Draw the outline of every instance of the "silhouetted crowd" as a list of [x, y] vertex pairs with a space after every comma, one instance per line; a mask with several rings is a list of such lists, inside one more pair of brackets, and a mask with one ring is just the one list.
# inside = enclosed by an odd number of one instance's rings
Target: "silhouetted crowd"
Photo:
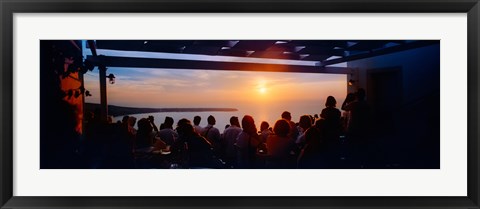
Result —
[[[343, 113], [337, 107], [336, 99], [331, 95], [327, 99], [324, 108], [319, 115], [301, 115], [297, 123], [293, 121], [290, 112], [286, 111], [281, 114], [281, 118], [274, 123], [272, 128], [267, 121], [262, 121], [258, 130], [253, 116], [245, 115], [240, 119], [233, 115], [222, 134], [216, 126], [216, 119], [211, 114], [207, 119], [208, 125], [204, 127], [198, 126], [203, 118], [195, 116], [192, 123], [188, 118], [181, 119], [175, 124], [174, 118], [166, 117], [163, 123], [157, 128], [154, 117], [142, 118], [138, 120], [131, 116], [124, 116], [122, 121], [115, 123], [110, 119], [108, 124], [100, 122], [94, 113], [86, 114], [85, 138], [88, 145], [83, 151], [87, 157], [87, 167], [92, 168], [231, 168], [246, 169], [255, 168], [259, 169], [268, 168], [362, 168], [368, 165], [369, 146], [371, 142], [369, 137], [370, 109], [365, 100], [365, 92], [362, 88], [355, 93], [348, 94], [341, 107]], [[134, 128], [136, 123], [138, 128]]]

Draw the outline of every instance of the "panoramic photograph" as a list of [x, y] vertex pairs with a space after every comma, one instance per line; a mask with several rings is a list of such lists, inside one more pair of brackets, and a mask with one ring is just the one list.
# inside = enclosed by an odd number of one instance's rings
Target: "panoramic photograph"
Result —
[[40, 40], [40, 169], [440, 169], [440, 40], [115, 40]]

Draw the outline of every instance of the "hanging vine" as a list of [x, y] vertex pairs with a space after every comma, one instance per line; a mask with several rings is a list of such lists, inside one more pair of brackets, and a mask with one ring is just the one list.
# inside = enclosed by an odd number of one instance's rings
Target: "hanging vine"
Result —
[[[84, 60], [83, 56], [69, 52], [68, 50], [63, 50], [56, 46], [57, 45], [52, 45], [52, 62], [51, 62], [53, 70], [59, 79], [64, 79], [70, 76], [75, 73], [79, 73], [83, 75], [89, 71], [93, 71], [94, 67], [95, 67], [93, 63], [88, 60]], [[83, 83], [80, 87], [72, 89], [65, 90], [61, 90], [60, 94], [61, 94], [62, 98], [66, 98], [71, 99], [72, 97], [77, 98], [81, 95], [85, 95], [87, 97], [92, 96], [90, 92], [84, 88]]]

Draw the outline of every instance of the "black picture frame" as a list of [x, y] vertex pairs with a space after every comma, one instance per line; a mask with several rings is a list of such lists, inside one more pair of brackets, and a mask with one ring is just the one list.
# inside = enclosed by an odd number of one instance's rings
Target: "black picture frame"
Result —
[[[1, 116], [0, 171], [0, 205], [4, 208], [98, 208], [209, 208], [213, 207], [230, 208], [274, 208], [278, 207], [289, 208], [370, 208], [374, 207], [385, 208], [480, 208], [479, 154], [478, 123], [479, 66], [480, 54], [479, 38], [480, 10], [479, 0], [412, 0], [408, 1], [388, 0], [379, 1], [373, 0], [258, 0], [254, 1], [238, 0], [227, 1], [215, 0], [144, 0], [140, 1], [130, 0], [93, 0], [87, 1], [75, 0], [71, 1], [61, 0], [0, 0], [1, 16], [1, 53], [0, 60], [1, 66], [0, 83]], [[12, 149], [13, 139], [13, 64], [13, 14], [18, 13], [60, 13], [115, 13], [119, 12], [136, 13], [198, 13], [202, 12], [225, 13], [255, 13], [259, 12], [272, 13], [286, 12], [305, 13], [341, 13], [345, 12], [370, 13], [468, 13], [468, 195], [464, 197], [25, 197], [13, 196], [13, 153]]]

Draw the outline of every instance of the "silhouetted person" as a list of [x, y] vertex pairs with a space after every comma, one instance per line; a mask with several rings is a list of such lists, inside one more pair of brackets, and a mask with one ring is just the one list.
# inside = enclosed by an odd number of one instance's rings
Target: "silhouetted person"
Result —
[[107, 117], [107, 124], [112, 124], [113, 122], [113, 116], [109, 115]]
[[330, 149], [338, 149], [340, 144], [340, 140], [339, 138], [341, 131], [341, 120], [340, 122], [341, 112], [336, 107], [336, 101], [334, 97], [332, 96], [328, 96], [325, 104], [326, 108], [323, 109], [320, 116], [325, 122], [325, 126], [324, 128], [320, 127], [317, 127], [323, 134], [325, 137], [325, 142], [329, 145]]
[[153, 145], [155, 138], [155, 133], [153, 132], [153, 128], [147, 118], [143, 118], [138, 121], [138, 130], [136, 136], [135, 146], [136, 152], [149, 152], [153, 150]]
[[306, 141], [305, 138], [305, 131], [311, 127], [312, 125], [312, 118], [308, 115], [302, 115], [299, 120], [299, 127], [298, 125], [299, 134], [295, 142], [297, 145], [300, 148], [304, 146]]
[[191, 124], [190, 120], [186, 119], [187, 118], [184, 118], [180, 119], [177, 123], [177, 129], [176, 127], [177, 133], [179, 133], [178, 129], [180, 128], [178, 127], [181, 127], [187, 124]]
[[138, 130], [134, 128], [137, 119], [135, 117], [131, 116], [128, 119], [127, 123], [128, 125], [128, 131], [131, 135], [135, 136], [137, 131]]
[[204, 136], [212, 145], [214, 149], [214, 152], [219, 156], [221, 152], [221, 140], [220, 142], [221, 135], [218, 129], [215, 127], [213, 126], [216, 124], [216, 120], [214, 116], [210, 115], [207, 119], [208, 124], [203, 130], [202, 136]]
[[129, 117], [130, 116], [127, 115], [123, 116], [122, 120], [122, 124], [128, 124], [128, 121]]
[[369, 120], [370, 108], [368, 104], [365, 100], [365, 89], [359, 88], [356, 94], [356, 100], [350, 103], [344, 107], [345, 110], [350, 111], [350, 121], [348, 125], [347, 132], [349, 136], [359, 137], [363, 138], [367, 135], [369, 126]]
[[203, 137], [194, 131], [194, 129], [189, 120], [184, 121], [185, 120], [181, 119], [178, 124], [177, 131], [179, 135], [179, 141], [183, 141], [186, 145], [186, 151], [189, 168], [217, 168], [219, 165], [215, 160], [211, 144]]
[[292, 152], [295, 146], [295, 142], [291, 139], [289, 135], [290, 131], [290, 126], [288, 121], [284, 119], [276, 120], [273, 130], [274, 130], [274, 135], [270, 135], [267, 139], [266, 146], [267, 146], [268, 158], [266, 162], [266, 168], [295, 168], [295, 160], [294, 156]]
[[368, 146], [369, 134], [370, 112], [370, 108], [368, 104], [365, 100], [365, 90], [361, 88], [356, 92], [356, 101], [350, 103], [343, 108], [350, 112], [350, 118], [349, 123], [347, 128], [347, 132], [348, 142], [352, 145], [353, 157], [354, 158], [359, 161], [360, 165], [365, 163], [365, 158]]
[[[123, 116], [122, 121], [118, 121], [117, 124], [112, 124], [105, 126], [101, 125], [100, 122], [96, 125], [97, 127], [94, 131], [93, 135], [87, 133], [85, 136], [86, 141], [91, 141], [89, 150], [92, 158], [94, 158], [90, 165], [93, 168], [114, 168], [119, 169], [130, 168], [134, 168], [134, 157], [135, 143], [134, 141], [136, 136], [129, 132], [129, 123], [128, 125], [129, 116]], [[87, 121], [88, 127], [91, 123]]]
[[327, 122], [330, 121], [339, 121], [341, 116], [341, 112], [336, 108], [336, 99], [332, 96], [328, 96], [326, 101], [325, 106], [326, 108], [323, 109], [320, 115], [322, 119], [323, 117]]
[[128, 135], [129, 133], [129, 127], [128, 123], [129, 117], [130, 116], [126, 115], [124, 116], [123, 117], [121, 122], [121, 126], [123, 130], [122, 131], [126, 132], [124, 133]]
[[254, 168], [256, 161], [256, 152], [257, 148], [260, 143], [260, 140], [258, 136], [256, 126], [253, 117], [249, 115], [245, 115], [242, 119], [242, 128], [243, 128], [242, 132], [238, 135], [235, 146], [237, 147], [237, 164], [238, 168]]
[[343, 103], [341, 109], [345, 111], [342, 117], [342, 130], [345, 134], [347, 131], [348, 125], [350, 122], [350, 111], [345, 109], [345, 107], [356, 100], [355, 94], [354, 93], [351, 93], [347, 94], [346, 98]]
[[[323, 144], [321, 131], [315, 127], [311, 127], [305, 131], [305, 136], [306, 144], [302, 150], [298, 158], [297, 163], [297, 167], [303, 169], [307, 169], [329, 168], [328, 160], [325, 153], [327, 148]], [[318, 123], [321, 128], [324, 121]]]
[[105, 157], [102, 161], [102, 165], [97, 168], [110, 169], [114, 168], [117, 169], [121, 169], [134, 168], [135, 166], [134, 156], [132, 150], [134, 150], [132, 141], [128, 134], [126, 127], [119, 121], [119, 123], [113, 124], [107, 124], [105, 128], [106, 134], [102, 137], [101, 141], [103, 141], [105, 147], [104, 152]]
[[297, 124], [296, 126], [295, 122], [291, 121], [292, 117], [290, 112], [286, 111], [285, 111], [281, 114], [281, 118], [286, 120], [289, 124], [290, 128], [289, 136], [292, 140], [296, 140], [296, 139], [298, 136], [298, 129], [296, 129]]
[[164, 125], [163, 129], [160, 130], [157, 135], [162, 140], [168, 145], [172, 146], [178, 137], [178, 133], [173, 130], [173, 126], [174, 122], [173, 118], [166, 116], [163, 125]]
[[186, 140], [185, 142], [186, 137], [182, 137], [181, 134], [182, 129], [185, 125], [190, 124], [191, 126], [191, 121], [185, 118], [181, 118], [177, 123], [177, 125], [175, 131], [177, 132], [178, 136], [177, 140], [173, 144], [170, 149], [172, 153], [171, 154], [173, 163], [184, 164], [186, 164], [188, 160], [187, 145]]
[[240, 125], [238, 117], [234, 116], [233, 115], [230, 119], [230, 126], [224, 130], [222, 142], [225, 151], [224, 158], [227, 163], [232, 166], [235, 166], [236, 158], [236, 154], [235, 143], [238, 136], [242, 131], [242, 129]]
[[202, 134], [203, 132], [203, 128], [200, 126], [199, 125], [201, 121], [201, 117], [199, 116], [195, 116], [193, 120], [194, 126], [195, 133], [196, 131], [198, 134]]
[[260, 126], [260, 129], [261, 143], [266, 143], [266, 141], [269, 135], [273, 134], [273, 132], [274, 131], [270, 130], [270, 126], [268, 122], [264, 121], [263, 120]]
[[[132, 149], [132, 153], [133, 152], [136, 146], [135, 144], [136, 139], [137, 131], [134, 127], [134, 126], [136, 122], [136, 118], [132, 116], [128, 116], [124, 116], [124, 120], [126, 119], [126, 123], [121, 126], [125, 129], [128, 140], [128, 141], [131, 145]], [[129, 117], [127, 118], [125, 117]]]
[[148, 119], [152, 126], [154, 131], [157, 132], [159, 131], [154, 122], [154, 117], [152, 116], [148, 116]]

